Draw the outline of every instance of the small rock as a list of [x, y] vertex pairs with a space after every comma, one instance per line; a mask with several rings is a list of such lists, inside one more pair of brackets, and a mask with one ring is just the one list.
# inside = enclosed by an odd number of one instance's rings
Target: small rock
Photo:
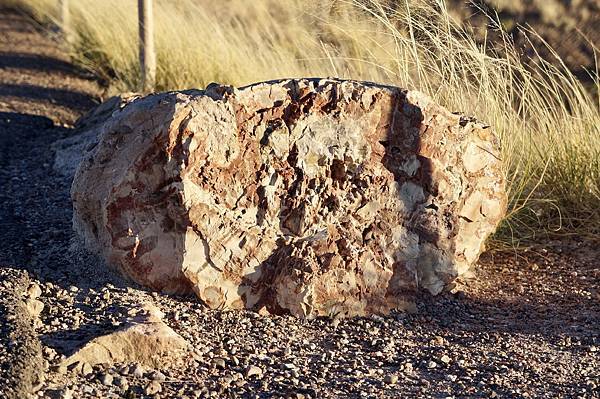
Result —
[[136, 363], [130, 367], [129, 374], [137, 378], [142, 378], [144, 375], [144, 368], [138, 363]]
[[129, 384], [126, 378], [124, 377], [116, 377], [114, 380], [114, 384], [123, 388], [126, 387], [128, 387]]
[[391, 375], [386, 375], [384, 378], [384, 382], [388, 384], [396, 384], [398, 381], [398, 377], [397, 375], [389, 374]]
[[331, 320], [331, 324], [334, 329], [336, 329], [340, 323], [341, 319], [340, 317], [336, 317]]
[[413, 367], [412, 363], [408, 362], [406, 363], [405, 363], [403, 368], [405, 373], [411, 374], [413, 371]]
[[31, 299], [31, 298], [26, 301], [26, 307], [27, 311], [32, 317], [37, 318], [41, 313], [44, 307], [44, 303], [36, 299]]
[[221, 369], [225, 369], [226, 365], [225, 359], [224, 359], [220, 357], [217, 357], [212, 360], [212, 366], [215, 368]]
[[446, 364], [449, 364], [451, 362], [451, 358], [445, 354], [441, 356], [440, 361]]
[[[64, 360], [67, 366], [76, 362], [87, 362], [94, 365], [103, 363], [107, 364], [124, 363], [139, 363], [147, 365], [172, 361], [176, 357], [184, 353], [187, 347], [187, 342], [160, 319], [160, 310], [152, 305], [146, 304], [144, 313], [126, 322], [123, 326], [108, 334], [99, 336], [89, 341]], [[113, 325], [119, 325], [115, 320], [111, 320]]]
[[93, 394], [94, 390], [91, 386], [87, 385], [82, 385], [81, 390], [83, 393], [90, 394], [90, 395]]
[[38, 284], [34, 283], [32, 283], [28, 288], [27, 293], [30, 299], [36, 299], [40, 297], [42, 293], [42, 291]]
[[109, 386], [113, 384], [113, 377], [111, 374], [105, 373], [106, 374], [102, 374], [100, 378], [101, 383], [107, 386]]
[[159, 371], [156, 371], [152, 373], [151, 378], [153, 381], [157, 381], [162, 382], [166, 380], [166, 375]]
[[45, 397], [52, 399], [72, 399], [73, 397], [73, 393], [71, 390], [67, 389], [58, 389], [54, 390], [49, 390], [45, 392]]
[[429, 361], [427, 365], [428, 370], [429, 369], [432, 369], [437, 367], [437, 363], [433, 361]]
[[157, 381], [152, 381], [145, 387], [144, 392], [147, 395], [154, 395], [162, 391], [162, 387], [160, 383]]
[[248, 366], [245, 371], [245, 377], [248, 378], [252, 376], [256, 376], [259, 378], [262, 376], [263, 372], [263, 371], [260, 367], [251, 365], [252, 366]]

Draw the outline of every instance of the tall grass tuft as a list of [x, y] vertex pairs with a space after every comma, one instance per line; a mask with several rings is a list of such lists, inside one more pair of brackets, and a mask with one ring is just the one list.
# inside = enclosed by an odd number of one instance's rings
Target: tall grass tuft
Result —
[[[170, 90], [204, 86], [213, 81], [236, 85], [284, 77], [329, 76], [376, 81], [424, 91], [451, 110], [474, 115], [492, 125], [501, 138], [510, 192], [510, 210], [495, 238], [497, 243], [511, 244], [551, 235], [572, 235], [600, 242], [600, 105], [597, 100], [600, 88], [596, 79], [596, 93], [588, 92], [556, 55], [552, 61], [537, 57], [534, 64], [524, 62], [510, 40], [496, 24], [502, 40], [492, 48], [477, 42], [469, 30], [453, 20], [443, 1], [407, 0], [394, 2], [373, 0], [155, 0], [156, 45], [158, 54], [157, 90]], [[109, 82], [114, 91], [137, 90], [141, 82], [137, 56], [135, 0], [72, 0], [73, 60]], [[56, 21], [57, 0], [0, 0], [15, 3], [40, 19]]]

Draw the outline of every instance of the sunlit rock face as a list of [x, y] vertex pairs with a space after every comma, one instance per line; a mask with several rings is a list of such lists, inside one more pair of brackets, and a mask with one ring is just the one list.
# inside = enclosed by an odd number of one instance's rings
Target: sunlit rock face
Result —
[[239, 89], [211, 84], [207, 90], [165, 93], [134, 100], [104, 122], [96, 145], [84, 156], [73, 182], [74, 227], [88, 247], [102, 254], [109, 264], [143, 286], [174, 293], [193, 291], [211, 308], [254, 308], [306, 317], [363, 315], [407, 307], [420, 287], [436, 295], [477, 260], [486, 238], [493, 232], [506, 210], [505, 182], [499, 155], [499, 143], [489, 127], [445, 110], [421, 93], [364, 82], [332, 80], [304, 79], [261, 83]]

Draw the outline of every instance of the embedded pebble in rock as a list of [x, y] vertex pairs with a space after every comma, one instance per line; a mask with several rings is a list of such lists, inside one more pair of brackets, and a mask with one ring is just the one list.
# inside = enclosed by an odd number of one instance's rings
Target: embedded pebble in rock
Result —
[[499, 156], [499, 143], [490, 128], [469, 118], [452, 114], [421, 93], [369, 83], [324, 79], [300, 79], [261, 83], [239, 89], [211, 84], [205, 92], [193, 90], [152, 95], [131, 102], [104, 121], [95, 145], [80, 163], [71, 189], [74, 211], [73, 226], [88, 248], [103, 255], [105, 261], [138, 283], [154, 289], [172, 293], [194, 292], [212, 309], [261, 309], [270, 313], [290, 313], [299, 317], [364, 315], [414, 307], [412, 302], [419, 286], [436, 295], [475, 262], [506, 209], [505, 181]]

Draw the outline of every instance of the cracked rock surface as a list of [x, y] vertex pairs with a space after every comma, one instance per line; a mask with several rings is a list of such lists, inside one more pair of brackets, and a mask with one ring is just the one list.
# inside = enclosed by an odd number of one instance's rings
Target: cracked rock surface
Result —
[[356, 81], [301, 79], [262, 83], [239, 89], [211, 84], [207, 90], [158, 94], [133, 101], [106, 120], [77, 171], [72, 188], [74, 227], [89, 247], [102, 254], [107, 262], [140, 284], [166, 292], [185, 293], [193, 290], [210, 308], [253, 308], [305, 317], [363, 315], [407, 308], [419, 286], [436, 295], [474, 263], [483, 249], [483, 244], [506, 211], [506, 195], [498, 142], [489, 127], [443, 109], [421, 93]]

